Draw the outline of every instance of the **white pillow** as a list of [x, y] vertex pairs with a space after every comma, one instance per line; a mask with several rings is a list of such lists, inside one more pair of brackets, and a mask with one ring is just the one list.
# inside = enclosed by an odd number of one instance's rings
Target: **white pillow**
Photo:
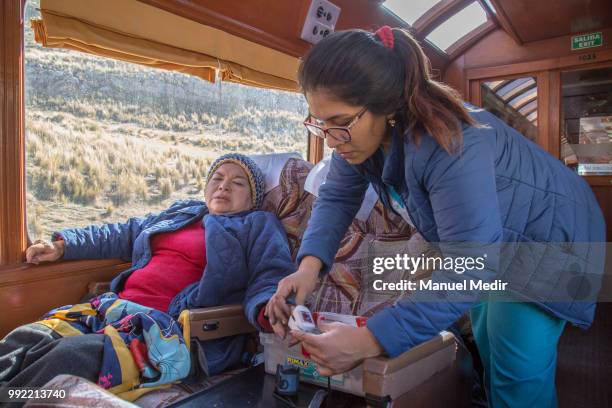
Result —
[[256, 155], [251, 155], [249, 156], [257, 165], [261, 170], [264, 176], [265, 192], [263, 193], [267, 193], [280, 184], [280, 175], [287, 161], [291, 158], [295, 158], [302, 159], [299, 153], [294, 152], [290, 153], [279, 153]]
[[[329, 171], [331, 156], [328, 156], [318, 163], [313, 168], [309, 173], [305, 182], [304, 189], [318, 198], [318, 190], [325, 182], [326, 177]], [[361, 221], [366, 221], [375, 205], [378, 200], [378, 196], [372, 185], [370, 184], [365, 194], [361, 207], [355, 217]]]

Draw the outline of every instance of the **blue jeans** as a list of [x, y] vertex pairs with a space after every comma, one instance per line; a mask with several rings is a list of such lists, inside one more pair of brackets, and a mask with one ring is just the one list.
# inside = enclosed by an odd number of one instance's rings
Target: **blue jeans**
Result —
[[516, 301], [509, 301], [507, 295], [491, 294], [488, 301], [480, 302], [471, 308], [472, 327], [483, 365], [485, 388], [490, 406], [494, 408], [509, 407], [547, 408], [557, 406], [555, 379], [558, 341], [566, 322], [553, 316], [533, 304]]

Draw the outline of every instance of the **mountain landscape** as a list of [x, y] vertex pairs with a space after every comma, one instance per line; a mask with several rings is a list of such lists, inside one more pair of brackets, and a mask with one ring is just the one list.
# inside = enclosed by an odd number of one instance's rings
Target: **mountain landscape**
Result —
[[[27, 220], [30, 239], [47, 238], [52, 231], [95, 223], [122, 222], [128, 218], [162, 210], [178, 199], [202, 198], [207, 169], [213, 159], [226, 152], [253, 154], [296, 151], [306, 158], [307, 139], [305, 130], [301, 123], [308, 111], [302, 94], [262, 89], [218, 81], [214, 84], [195, 77], [108, 59], [68, 50], [45, 48], [35, 42], [32, 31], [27, 23], [25, 44]], [[26, 13], [28, 19], [38, 15], [36, 2], [28, 2]]]

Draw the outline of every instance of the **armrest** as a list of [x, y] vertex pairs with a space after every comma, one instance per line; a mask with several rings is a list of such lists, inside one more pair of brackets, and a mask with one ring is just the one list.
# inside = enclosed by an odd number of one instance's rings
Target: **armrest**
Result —
[[459, 347], [452, 333], [444, 331], [437, 336], [392, 359], [379, 357], [366, 359], [363, 364], [363, 388], [370, 406], [385, 406], [388, 402], [395, 406], [403, 406], [407, 404], [413, 406], [469, 406], [471, 398], [471, 373], [472, 369], [471, 356], [463, 348]]
[[189, 315], [191, 336], [203, 340], [209, 340], [234, 335], [251, 333], [257, 330], [251, 325], [245, 316], [242, 305], [226, 305], [216, 307], [193, 309], [189, 309]]

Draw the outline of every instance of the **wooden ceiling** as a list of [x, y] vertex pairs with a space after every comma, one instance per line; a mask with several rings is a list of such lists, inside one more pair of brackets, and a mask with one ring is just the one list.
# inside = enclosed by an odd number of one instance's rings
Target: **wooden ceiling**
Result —
[[[384, 0], [331, 0], [342, 9], [336, 29], [362, 28], [368, 30], [373, 30], [383, 25], [409, 28], [421, 43], [430, 59], [433, 68], [442, 73], [450, 61], [461, 55], [500, 26], [520, 45], [525, 43], [578, 33], [589, 32], [612, 26], [612, 8], [609, 0], [490, 0], [498, 13], [491, 15], [487, 22], [454, 44], [444, 53], [423, 39], [440, 23], [462, 8], [475, 1], [488, 8], [483, 0], [441, 0], [410, 27], [383, 6]], [[310, 0], [138, 0], [142, 2], [206, 25], [212, 26], [249, 40], [297, 57], [304, 55], [311, 45], [299, 38], [302, 26]]]
[[599, 30], [603, 28], [612, 27], [612, 0], [607, 0], [491, 0], [497, 11], [498, 17], [502, 26], [519, 43], [525, 43], [573, 34], [582, 33]]
[[[137, 0], [142, 2], [195, 21], [224, 30], [230, 33], [279, 50], [294, 56], [302, 56], [312, 45], [300, 39], [301, 29], [311, 0], [222, 0]], [[341, 8], [340, 16], [336, 26], [336, 30], [351, 28], [375, 29], [383, 25], [401, 26], [406, 24], [381, 6], [379, 1], [367, 0], [332, 0], [332, 2]]]
[[[137, 0], [172, 13], [225, 31], [249, 40], [298, 57], [304, 55], [311, 45], [299, 38], [310, 0], [200, 0]], [[376, 0], [331, 0], [342, 10], [335, 30], [354, 28], [374, 30], [384, 25], [409, 28], [407, 24], [381, 5], [382, 1]], [[441, 71], [450, 60], [446, 54], [423, 42], [418, 34], [417, 39], [421, 40], [434, 68]], [[442, 0], [446, 2], [462, 2], [466, 0]]]

